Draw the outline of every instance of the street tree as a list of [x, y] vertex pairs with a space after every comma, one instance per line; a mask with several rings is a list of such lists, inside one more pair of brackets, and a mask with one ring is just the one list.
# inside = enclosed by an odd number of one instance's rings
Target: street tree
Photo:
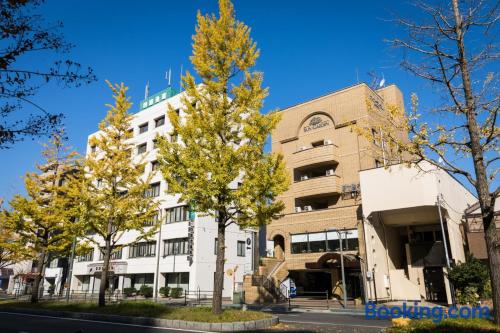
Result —
[[[80, 203], [77, 225], [82, 232], [79, 236], [81, 241], [81, 246], [98, 244], [104, 260], [101, 276], [101, 280], [99, 292], [99, 306], [105, 306], [105, 297], [106, 283], [108, 279], [111, 255], [114, 251], [142, 240], [148, 240], [156, 233], [160, 222], [158, 207], [159, 203], [151, 196], [150, 183], [153, 173], [145, 177], [144, 172], [145, 163], [144, 156], [137, 156], [135, 161], [130, 153], [135, 149], [130, 141], [132, 134], [130, 130], [132, 115], [128, 111], [132, 105], [126, 94], [128, 88], [122, 83], [113, 85], [107, 82], [113, 93], [114, 105], [106, 105], [109, 109], [106, 116], [99, 125], [100, 131], [88, 141], [93, 150], [86, 156], [80, 175], [72, 185], [71, 196], [77, 197]], [[136, 236], [132, 242], [124, 242], [122, 236], [129, 231], [135, 231]]]
[[68, 180], [75, 165], [76, 152], [64, 144], [62, 135], [55, 133], [44, 147], [43, 153], [44, 163], [37, 165], [38, 173], [28, 173], [25, 177], [26, 196], [17, 195], [9, 202], [10, 208], [1, 212], [2, 232], [13, 237], [11, 238], [2, 237], [3, 242], [0, 247], [7, 249], [14, 258], [33, 260], [37, 264], [31, 298], [31, 303], [37, 303], [40, 295], [41, 283], [50, 254], [65, 253], [70, 247], [72, 236], [75, 231], [73, 223], [74, 217], [74, 203], [69, 195]]
[[160, 169], [168, 185], [168, 192], [180, 195], [180, 201], [190, 204], [192, 209], [200, 214], [214, 217], [217, 224], [217, 250], [212, 309], [214, 315], [222, 312], [222, 296], [225, 256], [225, 233], [228, 226], [234, 223], [242, 228], [263, 225], [278, 217], [285, 204], [275, 198], [287, 189], [289, 179], [281, 155], [263, 152], [266, 140], [280, 118], [278, 113], [260, 114], [263, 101], [269, 91], [262, 87], [263, 73], [251, 71], [259, 55], [259, 51], [250, 36], [250, 28], [243, 23], [236, 20], [232, 3], [227, 0], [219, 0], [219, 16], [198, 14], [191, 61], [202, 83], [198, 84], [189, 72], [183, 77], [184, 89], [182, 119], [173, 108], [169, 107], [168, 116], [173, 126], [172, 137], [180, 139], [170, 141], [163, 137], [159, 139], [159, 157]]
[[[59, 127], [64, 114], [49, 111], [35, 102], [33, 98], [42, 86], [50, 82], [55, 82], [64, 87], [75, 87], [92, 82], [96, 79], [90, 68], [85, 69], [78, 63], [64, 57], [73, 47], [72, 43], [67, 42], [61, 32], [62, 22], [51, 23], [45, 22], [42, 16], [36, 12], [44, 0], [0, 0], [0, 117], [0, 149], [10, 147], [15, 143], [26, 138], [33, 138], [46, 135]], [[41, 60], [49, 55], [53, 55], [56, 60], [52, 63]]]
[[[427, 161], [440, 168], [464, 178], [474, 187], [478, 197], [485, 234], [496, 324], [500, 324], [500, 257], [496, 226], [494, 222], [494, 207], [499, 190], [496, 176], [499, 158], [499, 130], [497, 117], [499, 104], [498, 83], [498, 49], [494, 39], [498, 36], [497, 21], [499, 17], [498, 2], [474, 0], [468, 1], [449, 0], [431, 4], [419, 2], [414, 3], [418, 11], [417, 20], [402, 18], [395, 19], [402, 29], [402, 36], [388, 41], [395, 47], [403, 50], [402, 67], [418, 77], [429, 82], [441, 99], [440, 105], [424, 113], [420, 113], [417, 95], [412, 95], [411, 110], [407, 113], [394, 105], [388, 105], [385, 113], [380, 113], [378, 108], [371, 105], [370, 109], [385, 118], [375, 140], [382, 140], [382, 147], [390, 152], [393, 160]], [[401, 137], [399, 133], [408, 133], [409, 137]]]

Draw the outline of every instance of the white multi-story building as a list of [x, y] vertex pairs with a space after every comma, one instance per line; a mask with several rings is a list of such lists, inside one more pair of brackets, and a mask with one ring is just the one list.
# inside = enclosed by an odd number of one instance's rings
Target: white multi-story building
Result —
[[[159, 288], [166, 286], [171, 287], [180, 287], [187, 291], [212, 291], [216, 259], [217, 225], [214, 218], [195, 213], [190, 216], [187, 205], [179, 201], [179, 196], [166, 194], [167, 184], [158, 171], [151, 181], [151, 193], [160, 203], [161, 228], [152, 241], [139, 243], [133, 246], [127, 246], [112, 256], [109, 286], [110, 290], [122, 290], [128, 287], [139, 289], [143, 284]], [[133, 158], [135, 162], [144, 157], [147, 162], [145, 174], [157, 169], [155, 139], [158, 134], [172, 140], [178, 139], [169, 135], [173, 129], [166, 114], [169, 103], [183, 116], [181, 98], [182, 94], [176, 94], [172, 88], [168, 88], [140, 102], [140, 111], [135, 114], [131, 123], [131, 129], [134, 135], [130, 142], [134, 145]], [[226, 229], [226, 256], [223, 297], [230, 297], [235, 287], [243, 281], [243, 276], [252, 272], [255, 264], [256, 243], [255, 230], [247, 229], [243, 230], [233, 224]], [[100, 283], [100, 273], [103, 263], [101, 251], [96, 245], [90, 254], [75, 258], [71, 283], [71, 291], [98, 292]], [[120, 243], [125, 244], [136, 240], [137, 232], [131, 231], [121, 238]], [[87, 145], [87, 154], [94, 148]], [[193, 246], [190, 254], [189, 243]], [[97, 133], [90, 134], [89, 139]]]

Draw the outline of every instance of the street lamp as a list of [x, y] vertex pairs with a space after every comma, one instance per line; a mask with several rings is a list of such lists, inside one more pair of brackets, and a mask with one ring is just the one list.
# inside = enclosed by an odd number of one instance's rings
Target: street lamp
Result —
[[342, 307], [347, 308], [347, 293], [345, 279], [345, 273], [344, 260], [343, 251], [342, 238], [342, 234], [344, 234], [347, 240], [347, 235], [350, 232], [346, 231], [341, 231], [337, 229], [329, 229], [329, 231], [332, 231], [337, 233], [339, 237], [340, 248], [341, 266], [342, 285], [343, 291], [343, 299], [344, 303]]

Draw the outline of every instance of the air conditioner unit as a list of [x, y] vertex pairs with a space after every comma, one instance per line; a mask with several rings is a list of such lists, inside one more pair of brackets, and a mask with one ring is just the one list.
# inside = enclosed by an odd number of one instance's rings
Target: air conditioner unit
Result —
[[296, 212], [298, 213], [302, 211], [302, 208], [300, 207], [295, 207], [295, 212]]
[[333, 169], [330, 169], [326, 170], [326, 176], [333, 176], [335, 174]]
[[324, 145], [331, 145], [332, 143], [332, 141], [330, 140], [324, 140]]
[[300, 179], [302, 180], [300, 181], [308, 180], [308, 176], [306, 175], [302, 175]]
[[304, 210], [307, 211], [312, 211], [312, 206], [304, 206]]

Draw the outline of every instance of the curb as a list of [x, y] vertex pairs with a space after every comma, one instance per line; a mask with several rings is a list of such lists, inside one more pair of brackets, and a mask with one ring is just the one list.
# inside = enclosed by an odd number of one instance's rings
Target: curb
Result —
[[192, 330], [225, 332], [244, 331], [269, 328], [279, 323], [279, 318], [275, 316], [271, 318], [252, 321], [221, 323], [212, 323], [177, 320], [171, 320], [158, 318], [144, 317], [131, 317], [116, 315], [110, 315], [64, 311], [57, 311], [34, 309], [28, 309], [1, 307], [0, 311], [23, 314], [40, 315], [46, 315], [56, 317], [89, 320], [103, 321], [117, 323], [170, 328]]

